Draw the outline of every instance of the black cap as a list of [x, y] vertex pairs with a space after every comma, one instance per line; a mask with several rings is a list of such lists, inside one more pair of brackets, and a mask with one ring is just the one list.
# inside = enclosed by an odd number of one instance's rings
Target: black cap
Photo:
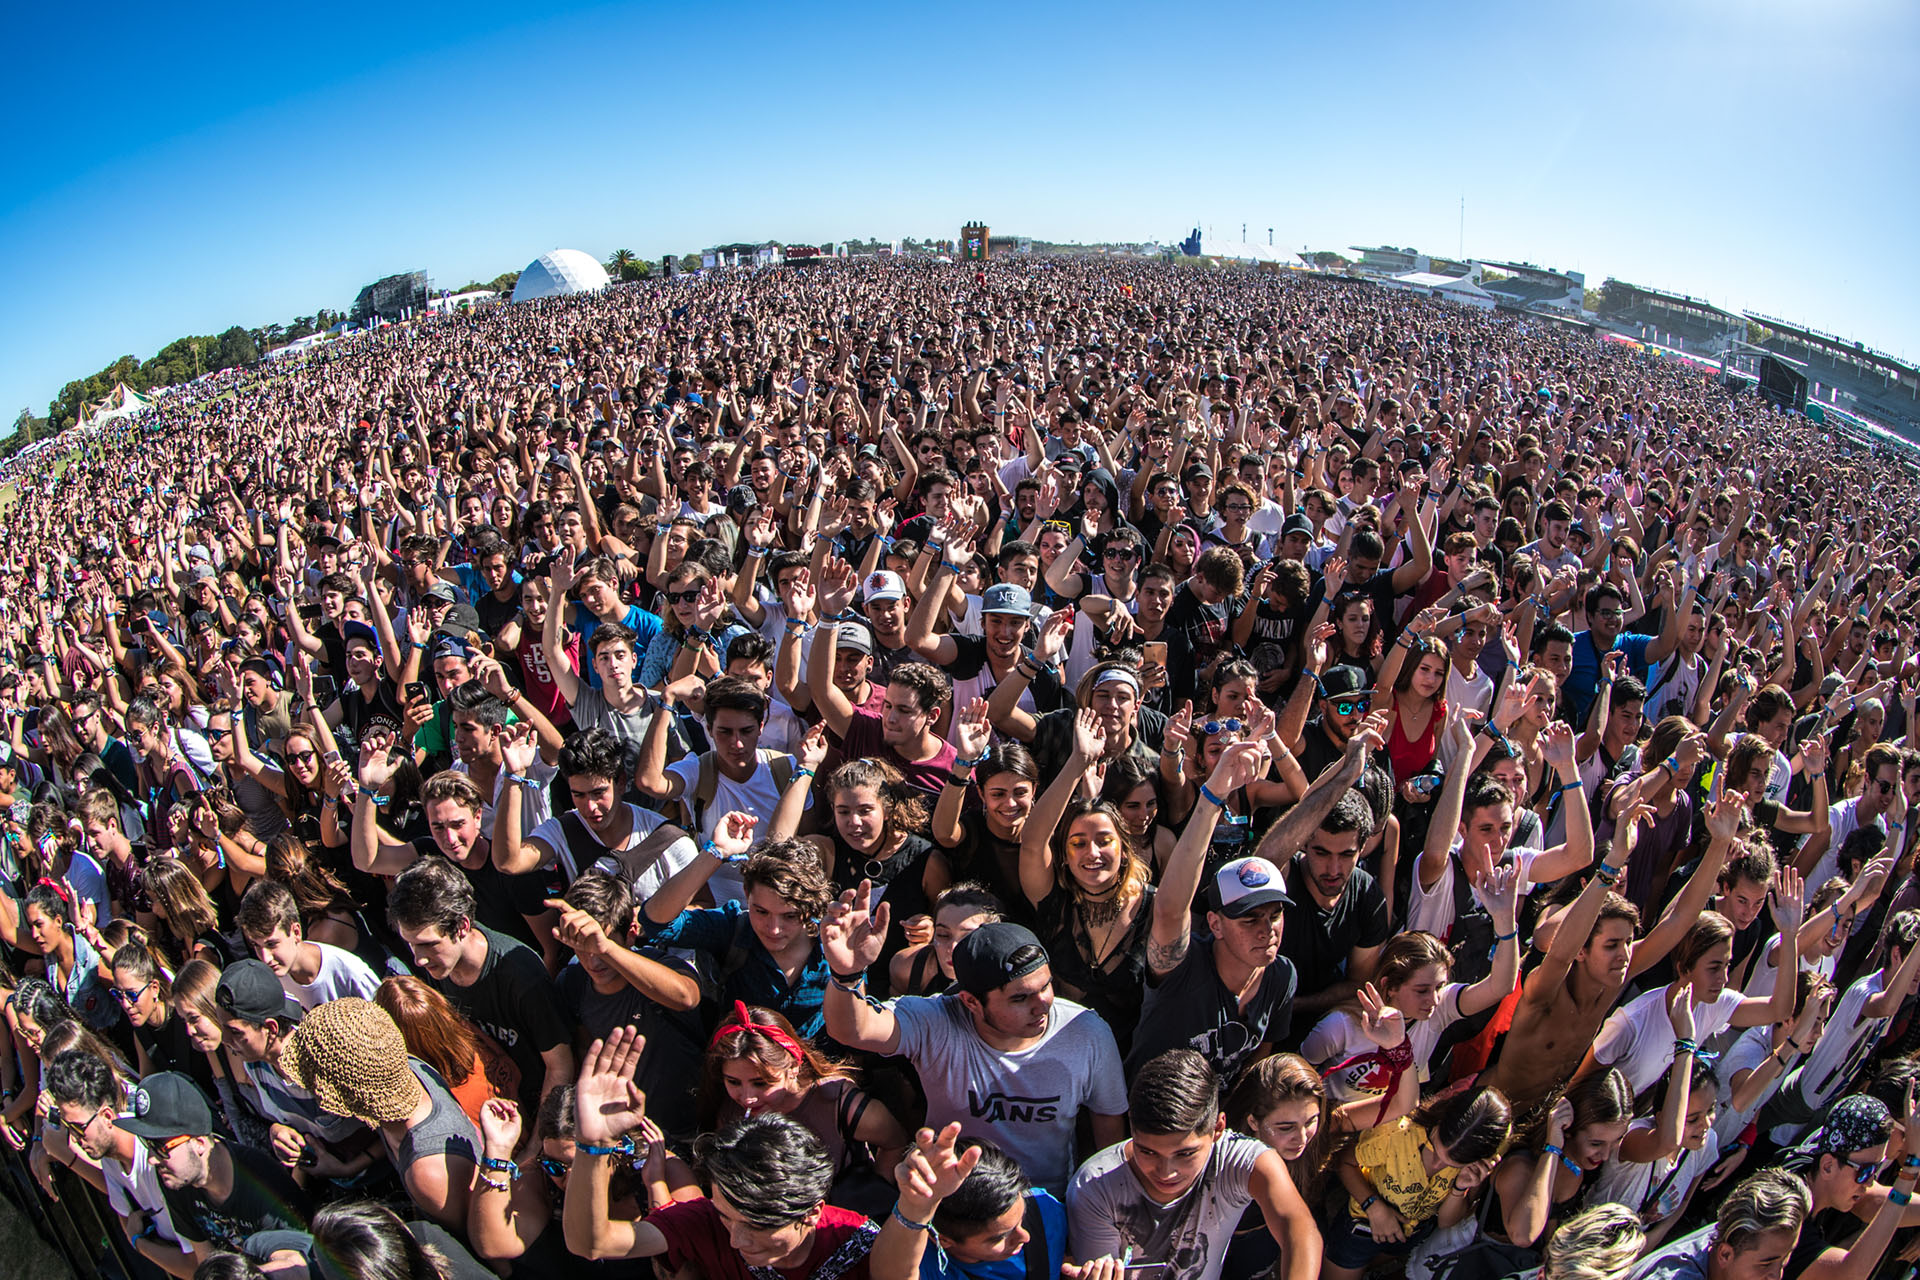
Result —
[[252, 959], [234, 961], [222, 970], [216, 987], [215, 1002], [223, 1013], [255, 1023], [275, 1019], [288, 1027], [300, 1022], [305, 1012], [298, 1003], [287, 996], [278, 978], [262, 961]]
[[217, 621], [212, 613], [202, 610], [197, 610], [189, 618], [190, 629], [195, 632], [217, 628]]
[[181, 1073], [168, 1071], [151, 1074], [142, 1079], [132, 1093], [127, 1114], [115, 1118], [118, 1127], [145, 1139], [162, 1140], [185, 1136], [211, 1136], [214, 1132], [213, 1112], [205, 1096], [192, 1079]]
[[1331, 698], [1360, 691], [1371, 687], [1372, 680], [1363, 669], [1350, 665], [1342, 664], [1330, 668], [1321, 678], [1320, 683], [1323, 694]]
[[733, 485], [726, 493], [725, 506], [729, 512], [746, 512], [759, 506], [757, 496], [750, 485], [741, 483]]
[[[956, 946], [953, 957], [956, 988], [980, 998], [1048, 964], [1048, 958], [1038, 938], [1028, 929], [1015, 923], [1002, 921], [987, 924], [968, 935]], [[1019, 962], [1013, 959], [1016, 953], [1027, 947], [1034, 947], [1034, 954]]]
[[1287, 518], [1283, 524], [1280, 536], [1283, 538], [1297, 534], [1304, 535], [1310, 538], [1314, 536], [1314, 528], [1310, 519], [1303, 514], [1295, 513]]
[[436, 637], [450, 637], [465, 641], [471, 633], [480, 631], [480, 620], [474, 606], [462, 603], [455, 603], [445, 612], [433, 633]]

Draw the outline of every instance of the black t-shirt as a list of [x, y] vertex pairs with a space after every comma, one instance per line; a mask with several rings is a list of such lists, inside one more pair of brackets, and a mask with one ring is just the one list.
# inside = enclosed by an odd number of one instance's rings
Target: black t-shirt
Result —
[[570, 1030], [539, 953], [488, 927], [479, 925], [488, 942], [488, 951], [477, 980], [470, 986], [457, 986], [450, 980], [426, 978], [454, 1007], [507, 1051], [521, 1071], [524, 1108], [529, 1098], [537, 1105], [545, 1073], [541, 1054], [570, 1043]]
[[1145, 1063], [1168, 1049], [1191, 1048], [1205, 1056], [1226, 1088], [1259, 1047], [1284, 1041], [1291, 1027], [1291, 1006], [1298, 987], [1293, 963], [1283, 955], [1267, 967], [1248, 1007], [1242, 1011], [1236, 996], [1221, 983], [1214, 964], [1214, 939], [1195, 933], [1181, 965], [1157, 981], [1149, 971], [1142, 1015], [1125, 1068], [1129, 1078]]
[[[647, 1039], [635, 1080], [646, 1093], [648, 1114], [672, 1140], [686, 1140], [697, 1130], [692, 1081], [698, 1079], [706, 1045], [705, 1030], [699, 1009], [671, 1011], [624, 982], [618, 991], [605, 995], [594, 988], [587, 972], [575, 960], [563, 969], [555, 983], [564, 1016], [590, 1039], [603, 1039], [620, 1027], [634, 1025]], [[641, 954], [680, 973], [697, 976], [693, 967], [681, 958], [659, 949], [642, 949]]]
[[1175, 704], [1191, 699], [1198, 701], [1199, 673], [1230, 645], [1228, 622], [1238, 601], [1207, 604], [1200, 600], [1189, 583], [1184, 582], [1177, 588], [1163, 625], [1162, 636], [1168, 644], [1168, 668], [1170, 696]]
[[1032, 927], [1038, 919], [1021, 886], [1019, 871], [1019, 842], [1003, 840], [992, 832], [983, 809], [971, 808], [961, 813], [961, 841], [950, 853], [953, 882], [972, 881], [982, 884], [1000, 900], [1008, 919]]
[[1300, 991], [1319, 992], [1344, 978], [1352, 949], [1382, 946], [1392, 934], [1385, 895], [1373, 876], [1361, 866], [1354, 869], [1343, 892], [1331, 908], [1323, 909], [1313, 899], [1306, 884], [1310, 874], [1300, 853], [1287, 863], [1282, 875], [1292, 904], [1283, 908], [1285, 921], [1280, 953], [1294, 964]]
[[516, 588], [508, 600], [503, 602], [491, 591], [482, 592], [474, 605], [479, 621], [479, 630], [490, 637], [498, 637], [501, 631], [520, 611], [520, 590]]
[[225, 1201], [215, 1204], [202, 1188], [163, 1189], [176, 1230], [183, 1242], [205, 1242], [221, 1250], [240, 1250], [249, 1236], [266, 1231], [300, 1229], [310, 1217], [314, 1207], [277, 1158], [266, 1152], [229, 1142], [223, 1143], [233, 1162], [232, 1190]]
[[1309, 784], [1321, 775], [1325, 770], [1344, 756], [1346, 746], [1334, 743], [1327, 732], [1322, 718], [1317, 716], [1308, 721], [1303, 730], [1300, 749], [1296, 753], [1296, 758]]
[[[500, 933], [527, 947], [537, 947], [538, 943], [528, 919], [546, 914], [545, 900], [558, 895], [542, 871], [509, 875], [498, 870], [490, 859], [477, 869], [461, 868], [473, 888], [476, 901], [476, 921], [490, 930]], [[430, 837], [410, 841], [422, 858], [439, 853], [437, 842]]]

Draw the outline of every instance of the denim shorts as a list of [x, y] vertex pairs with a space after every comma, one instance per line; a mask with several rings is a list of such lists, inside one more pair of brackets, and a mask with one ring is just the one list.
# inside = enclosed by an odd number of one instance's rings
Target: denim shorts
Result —
[[1431, 1216], [1411, 1228], [1405, 1241], [1397, 1243], [1384, 1243], [1375, 1240], [1366, 1219], [1356, 1219], [1342, 1207], [1323, 1236], [1324, 1259], [1347, 1269], [1362, 1269], [1376, 1258], [1407, 1256], [1414, 1247], [1437, 1229], [1438, 1216]]

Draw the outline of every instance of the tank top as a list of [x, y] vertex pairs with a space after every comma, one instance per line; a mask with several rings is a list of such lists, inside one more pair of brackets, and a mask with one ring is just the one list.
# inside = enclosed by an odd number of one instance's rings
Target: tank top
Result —
[[482, 1145], [478, 1130], [449, 1090], [439, 1073], [423, 1061], [409, 1056], [408, 1065], [432, 1102], [431, 1112], [421, 1123], [410, 1128], [397, 1144], [393, 1162], [397, 1171], [403, 1174], [416, 1160], [436, 1156], [466, 1160], [478, 1165]]
[[1395, 782], [1401, 783], [1427, 770], [1437, 754], [1438, 731], [1448, 715], [1448, 707], [1445, 698], [1435, 700], [1425, 731], [1418, 739], [1407, 738], [1402, 715], [1396, 705], [1389, 736], [1385, 746], [1392, 765]]

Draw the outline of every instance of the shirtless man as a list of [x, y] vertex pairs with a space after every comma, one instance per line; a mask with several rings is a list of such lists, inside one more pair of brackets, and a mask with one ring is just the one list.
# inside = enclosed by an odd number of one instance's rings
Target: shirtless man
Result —
[[1652, 809], [1635, 798], [1621, 821], [1615, 841], [1577, 899], [1556, 918], [1544, 915], [1534, 931], [1534, 945], [1547, 944], [1547, 958], [1524, 980], [1498, 1060], [1478, 1077], [1477, 1083], [1495, 1085], [1510, 1099], [1518, 1122], [1572, 1077], [1628, 981], [1664, 958], [1687, 932], [1707, 903], [1739, 829], [1742, 807], [1733, 797], [1717, 801], [1704, 812], [1711, 840], [1697, 868], [1656, 926], [1637, 942], [1638, 908], [1611, 889], [1630, 859], [1639, 827], [1652, 821]]

